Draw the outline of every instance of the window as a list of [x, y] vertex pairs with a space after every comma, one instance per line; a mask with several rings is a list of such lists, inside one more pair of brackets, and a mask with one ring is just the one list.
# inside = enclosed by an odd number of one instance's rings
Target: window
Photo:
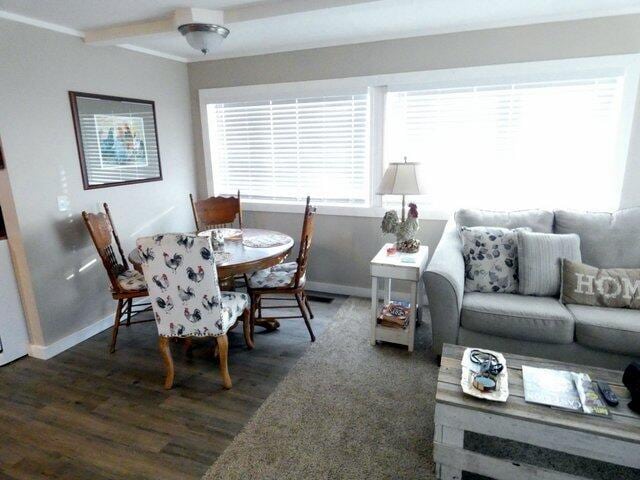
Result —
[[387, 95], [385, 117], [385, 162], [398, 161], [404, 156], [423, 164], [426, 201], [420, 203], [449, 210], [461, 207], [476, 207], [496, 209], [541, 208], [616, 209], [619, 203], [623, 167], [618, 160], [619, 124], [624, 76], [610, 76], [595, 79], [435, 89], [400, 91], [390, 91]]
[[439, 70], [313, 81], [207, 89], [200, 92], [208, 188], [209, 195], [232, 194], [241, 189], [246, 210], [296, 212], [308, 194], [325, 214], [380, 217], [387, 208], [398, 208], [399, 197], [375, 195], [375, 191], [389, 162], [407, 160], [422, 163], [424, 197], [407, 197], [418, 204], [421, 218], [446, 219], [459, 207], [511, 210], [530, 208], [571, 208], [589, 210], [616, 210], [620, 204], [640, 76], [640, 55], [617, 56]]
[[333, 205], [354, 205], [365, 206], [369, 205], [368, 104], [368, 94], [363, 94], [208, 104], [207, 110], [213, 169], [213, 181], [216, 194], [229, 194], [241, 190], [243, 198], [260, 201], [283, 202], [302, 201], [308, 194], [318, 203]]

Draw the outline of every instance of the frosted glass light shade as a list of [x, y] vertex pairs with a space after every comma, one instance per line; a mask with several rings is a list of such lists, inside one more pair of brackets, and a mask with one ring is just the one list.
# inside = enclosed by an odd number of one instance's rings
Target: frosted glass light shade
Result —
[[197, 50], [201, 51], [205, 55], [213, 49], [217, 48], [228, 35], [230, 30], [220, 26], [211, 24], [186, 24], [180, 26], [178, 29], [185, 37], [190, 46]]
[[419, 169], [419, 164], [414, 162], [405, 162], [401, 163], [390, 163], [377, 189], [376, 193], [382, 195], [388, 194], [401, 195], [420, 195], [424, 193], [421, 189], [421, 185]]

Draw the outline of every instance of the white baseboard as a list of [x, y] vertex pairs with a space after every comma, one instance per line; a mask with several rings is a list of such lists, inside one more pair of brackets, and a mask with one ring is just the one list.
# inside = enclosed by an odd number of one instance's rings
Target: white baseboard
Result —
[[[336, 294], [369, 298], [371, 297], [371, 289], [369, 288], [344, 285], [310, 281], [306, 282], [306, 289], [308, 290], [326, 293]], [[392, 291], [392, 297], [401, 300], [409, 300], [409, 293], [407, 292]], [[423, 295], [422, 304], [427, 305], [426, 295]]]
[[[47, 360], [107, 329], [112, 327], [114, 318], [112, 314], [65, 337], [49, 345], [44, 345], [30, 344], [28, 348], [28, 354], [33, 357], [38, 359]], [[372, 289], [361, 287], [310, 281], [306, 283], [306, 288], [309, 290], [326, 293], [370, 298]], [[393, 298], [408, 300], [410, 295], [406, 292], [394, 292], [391, 293]], [[423, 304], [426, 304], [423, 298]]]
[[371, 291], [369, 288], [358, 287], [354, 286], [342, 285], [318, 282], [308, 281], [305, 286], [307, 290], [309, 290], [326, 293], [362, 297], [370, 297]]
[[38, 359], [47, 360], [78, 344], [103, 331], [113, 326], [114, 316], [112, 314], [67, 336], [62, 338], [51, 344], [45, 345], [30, 344], [28, 348], [28, 354], [33, 357]]

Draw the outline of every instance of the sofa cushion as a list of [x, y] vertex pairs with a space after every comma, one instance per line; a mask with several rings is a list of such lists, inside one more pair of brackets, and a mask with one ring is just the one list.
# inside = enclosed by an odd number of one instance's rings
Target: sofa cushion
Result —
[[223, 316], [228, 315], [232, 319], [239, 318], [243, 311], [250, 308], [250, 300], [248, 294], [240, 292], [233, 292], [225, 291], [221, 292], [221, 296], [223, 312]]
[[640, 207], [621, 210], [614, 213], [602, 213], [576, 212], [560, 210], [555, 211], [555, 232], [560, 234], [575, 233], [580, 236], [581, 244], [582, 262], [601, 268], [640, 268], [640, 217]]
[[494, 211], [474, 209], [460, 209], [455, 213], [454, 218], [459, 228], [464, 226], [468, 227], [483, 226], [498, 227], [510, 229], [514, 229], [520, 227], [529, 227], [533, 232], [553, 233], [554, 213], [547, 211], [541, 210], [501, 211]]
[[499, 293], [473, 293], [465, 293], [462, 304], [461, 319], [461, 324], [464, 328], [474, 331], [498, 336], [523, 340], [563, 344], [572, 343], [574, 339], [574, 320], [571, 314], [557, 299], [549, 297], [538, 297]]
[[575, 318], [576, 338], [578, 343], [592, 348], [627, 355], [640, 356], [640, 311], [635, 310], [577, 305], [566, 305]]
[[[289, 262], [276, 265], [272, 267], [254, 272], [249, 278], [249, 286], [254, 289], [279, 288], [292, 286], [299, 265], [295, 262]], [[304, 284], [304, 276], [301, 280]]]
[[143, 275], [137, 271], [133, 270], [126, 270], [117, 276], [118, 283], [121, 288], [126, 291], [141, 291], [147, 289], [147, 285], [145, 279]]
[[518, 241], [518, 261], [519, 293], [524, 295], [547, 296], [558, 297], [560, 292], [561, 274], [561, 259], [567, 259], [579, 262], [581, 258], [579, 236], [574, 234], [560, 235], [519, 230], [517, 235]]
[[465, 263], [465, 292], [518, 293], [518, 268], [517, 231], [492, 227], [461, 227], [460, 232], [463, 243], [463, 256]]

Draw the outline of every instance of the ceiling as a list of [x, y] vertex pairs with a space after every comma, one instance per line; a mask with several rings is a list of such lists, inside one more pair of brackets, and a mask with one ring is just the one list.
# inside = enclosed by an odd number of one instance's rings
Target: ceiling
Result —
[[140, 37], [128, 41], [126, 46], [182, 61], [196, 61], [243, 56], [433, 34], [624, 14], [640, 13], [640, 0], [267, 0], [261, 1], [231, 0], [0, 0], [0, 16], [82, 36], [85, 31], [135, 22], [141, 22], [169, 17], [175, 8], [186, 7], [224, 10], [225, 24], [232, 32], [219, 49], [204, 57], [190, 47], [177, 31], [163, 34]]

